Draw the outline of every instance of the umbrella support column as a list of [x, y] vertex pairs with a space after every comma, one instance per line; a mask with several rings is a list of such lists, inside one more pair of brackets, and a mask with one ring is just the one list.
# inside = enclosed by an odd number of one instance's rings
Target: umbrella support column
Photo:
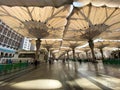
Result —
[[36, 52], [35, 59], [38, 60], [39, 58], [39, 51], [41, 43], [41, 40], [38, 38], [36, 41]]
[[103, 50], [104, 49], [100, 48], [101, 56], [102, 56], [102, 60], [104, 60]]
[[73, 54], [73, 60], [76, 61], [75, 54], [75, 48], [72, 48]]
[[94, 52], [94, 44], [93, 40], [90, 40], [88, 41], [89, 45], [90, 49], [91, 49], [93, 60], [93, 62], [96, 62], [96, 60]]

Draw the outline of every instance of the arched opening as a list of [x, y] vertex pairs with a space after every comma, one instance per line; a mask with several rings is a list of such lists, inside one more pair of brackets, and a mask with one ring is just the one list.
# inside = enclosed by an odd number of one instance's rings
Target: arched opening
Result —
[[5, 53], [5, 57], [8, 57], [8, 53]]
[[9, 54], [9, 57], [12, 57], [12, 54]]
[[1, 51], [1, 57], [5, 56], [4, 55], [3, 51], [2, 53]]

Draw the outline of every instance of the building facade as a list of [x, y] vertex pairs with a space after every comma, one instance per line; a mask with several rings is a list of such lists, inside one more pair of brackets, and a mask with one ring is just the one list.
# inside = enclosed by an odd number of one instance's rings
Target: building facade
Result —
[[19, 34], [8, 26], [3, 22], [0, 20], [0, 54], [1, 52], [0, 56], [1, 54], [4, 55], [3, 53], [10, 53], [10, 54], [15, 52], [17, 49], [18, 51], [18, 49], [20, 46], [21, 41], [23, 37], [23, 36]]
[[30, 50], [31, 46], [31, 43], [29, 38], [25, 37], [22, 39], [22, 40], [20, 49], [25, 50]]

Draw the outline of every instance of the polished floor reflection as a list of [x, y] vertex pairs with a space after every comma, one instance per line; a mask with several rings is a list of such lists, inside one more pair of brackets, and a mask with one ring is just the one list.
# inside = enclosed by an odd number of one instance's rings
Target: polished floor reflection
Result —
[[95, 63], [81, 63], [81, 64], [78, 62], [69, 62], [63, 63], [60, 61], [56, 62], [54, 62], [54, 63], [50, 65], [45, 63], [40, 65], [37, 69], [32, 69], [28, 72], [29, 71], [24, 72], [23, 74], [17, 75], [8, 79], [1, 81], [0, 82], [0, 90], [120, 90], [120, 68], [119, 66], [115, 66], [105, 65], [101, 63], [103, 62]]

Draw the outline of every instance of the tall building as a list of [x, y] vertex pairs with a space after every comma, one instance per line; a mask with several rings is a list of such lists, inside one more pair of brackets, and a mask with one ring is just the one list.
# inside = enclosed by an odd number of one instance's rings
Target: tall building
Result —
[[25, 50], [30, 50], [31, 44], [30, 39], [26, 37], [25, 36], [22, 40], [20, 49]]
[[13, 54], [14, 52], [15, 54], [16, 49], [17, 51], [20, 46], [20, 43], [23, 37], [23, 36], [19, 34], [15, 31], [13, 30], [3, 22], [0, 20], [0, 56], [4, 56], [7, 55], [8, 56]]

